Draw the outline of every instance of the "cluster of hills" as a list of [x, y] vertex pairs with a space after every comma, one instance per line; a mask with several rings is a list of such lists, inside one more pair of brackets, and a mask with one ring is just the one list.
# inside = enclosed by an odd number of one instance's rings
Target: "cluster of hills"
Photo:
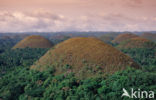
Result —
[[[139, 64], [138, 66], [132, 59], [113, 47], [95, 38], [86, 38], [78, 37], [76, 38], [72, 38], [61, 43], [55, 46], [54, 47], [54, 48], [49, 50], [46, 54], [37, 61], [36, 64], [31, 67], [32, 69], [36, 69], [42, 71], [48, 69], [47, 67], [54, 65], [54, 66], [56, 70], [56, 74], [59, 74], [64, 72], [65, 70], [70, 71], [75, 73], [79, 76], [83, 75], [85, 77], [90, 76], [90, 74], [92, 74], [87, 71], [90, 70], [94, 72], [94, 76], [97, 73], [113, 73], [117, 71], [126, 69], [126, 66], [131, 66], [137, 68], [139, 68]], [[71, 68], [63, 69], [64, 65], [72, 66]]]
[[143, 37], [130, 33], [126, 33], [128, 34], [121, 34], [116, 37], [112, 42], [118, 44], [117, 47], [120, 48], [155, 48], [156, 46], [156, 44], [152, 41], [146, 38], [147, 37], [143, 38]]
[[[156, 69], [155, 67], [156, 63], [156, 44], [153, 39], [155, 35], [151, 33], [139, 34], [135, 34], [127, 32], [123, 34], [119, 33], [115, 33], [111, 32], [107, 34], [103, 34], [99, 32], [98, 34], [90, 34], [90, 35], [74, 33], [64, 34], [57, 34], [53, 35], [49, 34], [25, 34], [20, 36], [14, 37], [17, 35], [0, 36], [0, 42], [1, 40], [0, 49], [0, 99], [5, 100], [41, 100], [39, 99], [48, 100], [91, 100], [120, 100], [122, 99], [127, 100], [128, 97], [121, 97], [122, 89], [131, 87], [143, 89], [147, 89], [155, 90], [155, 86], [156, 80], [155, 81], [156, 73], [155, 75]], [[7, 48], [3, 48], [6, 46]]]
[[13, 48], [13, 49], [20, 48], [28, 48], [26, 47], [33, 48], [51, 48], [48, 52], [35, 63], [31, 68], [32, 69], [40, 70], [41, 71], [46, 70], [50, 67], [54, 67], [56, 70], [55, 74], [59, 74], [64, 73], [64, 71], [68, 72], [68, 71], [72, 72], [77, 73], [77, 76], [81, 76], [86, 77], [92, 76], [95, 74], [102, 73], [104, 74], [113, 73], [117, 71], [126, 69], [127, 66], [131, 66], [135, 68], [139, 68], [139, 65], [132, 60], [131, 58], [115, 48], [108, 44], [107, 44], [100, 40], [95, 38], [88, 38], [82, 37], [72, 38], [65, 41], [54, 46], [53, 45], [49, 40], [41, 36], [32, 35], [25, 38], [16, 44]]
[[103, 74], [114, 73], [114, 72], [126, 69], [127, 65], [135, 68], [139, 68], [140, 66], [129, 57], [108, 43], [109, 42], [111, 41], [111, 43], [117, 44], [116, 48], [155, 48], [155, 43], [145, 38], [142, 37], [147, 37], [144, 35], [140, 36], [130, 33], [120, 34], [114, 33], [106, 34], [98, 38], [101, 38], [99, 39], [91, 37], [72, 37], [71, 35], [71, 38], [66, 36], [56, 35], [58, 36], [53, 37], [53, 39], [61, 39], [62, 42], [64, 38], [65, 37], [66, 39], [65, 41], [55, 45], [49, 40], [45, 38], [42, 36], [36, 35], [28, 36], [16, 44], [13, 48], [13, 49], [22, 48], [51, 48], [48, 52], [39, 59], [35, 64], [31, 66], [31, 69], [42, 71], [48, 70], [51, 67], [55, 68], [55, 73], [56, 75], [66, 72], [64, 73], [72, 72], [77, 73], [76, 75], [80, 77], [82, 76], [85, 77], [93, 76], [96, 74], [102, 73]]

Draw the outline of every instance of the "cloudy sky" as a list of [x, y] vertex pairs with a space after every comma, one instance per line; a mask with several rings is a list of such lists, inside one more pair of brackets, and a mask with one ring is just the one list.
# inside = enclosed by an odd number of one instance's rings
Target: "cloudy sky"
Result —
[[28, 32], [39, 31], [37, 32], [48, 31], [152, 31], [156, 30], [156, 0], [0, 0], [0, 32]]

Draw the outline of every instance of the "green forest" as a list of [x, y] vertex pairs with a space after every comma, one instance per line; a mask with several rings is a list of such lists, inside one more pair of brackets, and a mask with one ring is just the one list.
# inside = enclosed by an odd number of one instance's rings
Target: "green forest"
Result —
[[[0, 94], [0, 100], [133, 100], [127, 97], [121, 97], [123, 87], [128, 90], [132, 89], [131, 88], [144, 90], [148, 91], [153, 90], [156, 94], [156, 48], [152, 49], [145, 48], [141, 48], [121, 49], [122, 52], [129, 56], [136, 62], [141, 66], [141, 69], [135, 69], [128, 66], [128, 69], [121, 71], [116, 72], [116, 73], [104, 76], [97, 76], [85, 79], [80, 79], [74, 75], [75, 73], [62, 74], [58, 75], [54, 75], [55, 69], [50, 68], [46, 71], [41, 72], [36, 70], [30, 70], [30, 66], [48, 51], [48, 49], [36, 48], [12, 49], [10, 48], [16, 43], [12, 42], [6, 42], [0, 44]], [[142, 100], [148, 100], [146, 99], [139, 99]]]

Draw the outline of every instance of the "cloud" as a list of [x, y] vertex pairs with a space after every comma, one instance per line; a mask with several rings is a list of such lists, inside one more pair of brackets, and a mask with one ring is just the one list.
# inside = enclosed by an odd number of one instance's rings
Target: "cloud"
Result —
[[10, 31], [16, 32], [27, 31], [47, 31], [45, 30], [49, 31], [55, 29], [52, 27], [56, 27], [56, 25], [57, 25], [59, 21], [63, 21], [64, 19], [65, 18], [61, 15], [54, 14], [50, 12], [40, 12], [42, 11], [30, 13], [14, 12], [10, 12], [4, 11], [0, 13], [0, 22], [1, 26], [0, 30], [1, 32]]
[[139, 5], [143, 3], [143, 0], [126, 0], [129, 2], [133, 4], [139, 4]]
[[156, 18], [151, 16], [151, 17], [144, 16], [140, 17], [139, 16], [135, 17], [128, 16], [120, 13], [102, 13], [104, 12], [94, 14], [92, 13], [87, 14], [78, 16], [79, 17], [71, 17], [60, 14], [56, 14], [52, 12], [48, 11], [38, 10], [40, 11], [28, 12], [21, 12], [17, 11], [13, 12], [4, 11], [0, 11], [0, 23], [1, 27], [0, 28], [0, 32], [37, 32], [60, 31], [140, 31], [155, 30], [156, 24]]
[[142, 7], [144, 2], [144, 0], [122, 0], [124, 5], [125, 6], [134, 8], [132, 7]]

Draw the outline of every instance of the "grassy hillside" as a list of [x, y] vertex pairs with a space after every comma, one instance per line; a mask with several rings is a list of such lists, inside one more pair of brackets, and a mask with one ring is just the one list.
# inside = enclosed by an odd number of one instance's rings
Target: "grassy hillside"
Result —
[[117, 46], [119, 48], [156, 48], [156, 44], [153, 42], [144, 38], [138, 37], [134, 38], [132, 38], [128, 40], [124, 41]]
[[117, 44], [130, 39], [132, 38], [139, 37], [137, 35], [130, 33], [126, 33], [128, 34], [120, 34], [111, 42], [116, 43], [117, 43]]
[[14, 46], [13, 49], [20, 48], [27, 48], [25, 47], [34, 48], [51, 48], [53, 45], [50, 41], [43, 37], [42, 36], [32, 35], [33, 36], [29, 36], [25, 38]]
[[75, 72], [77, 76], [83, 77], [94, 76], [94, 75], [99, 73], [104, 74], [113, 73], [120, 70], [126, 69], [126, 66], [131, 66], [135, 68], [139, 68], [139, 67], [132, 59], [121, 52], [110, 45], [106, 44], [100, 40], [99, 40], [95, 38], [74, 38], [67, 40], [57, 45], [52, 49], [50, 50], [42, 57], [36, 62], [37, 63], [30, 68], [35, 69], [42, 71], [42, 70], [46, 70], [50, 67], [55, 67], [56, 71], [56, 74], [60, 74], [66, 72]]

